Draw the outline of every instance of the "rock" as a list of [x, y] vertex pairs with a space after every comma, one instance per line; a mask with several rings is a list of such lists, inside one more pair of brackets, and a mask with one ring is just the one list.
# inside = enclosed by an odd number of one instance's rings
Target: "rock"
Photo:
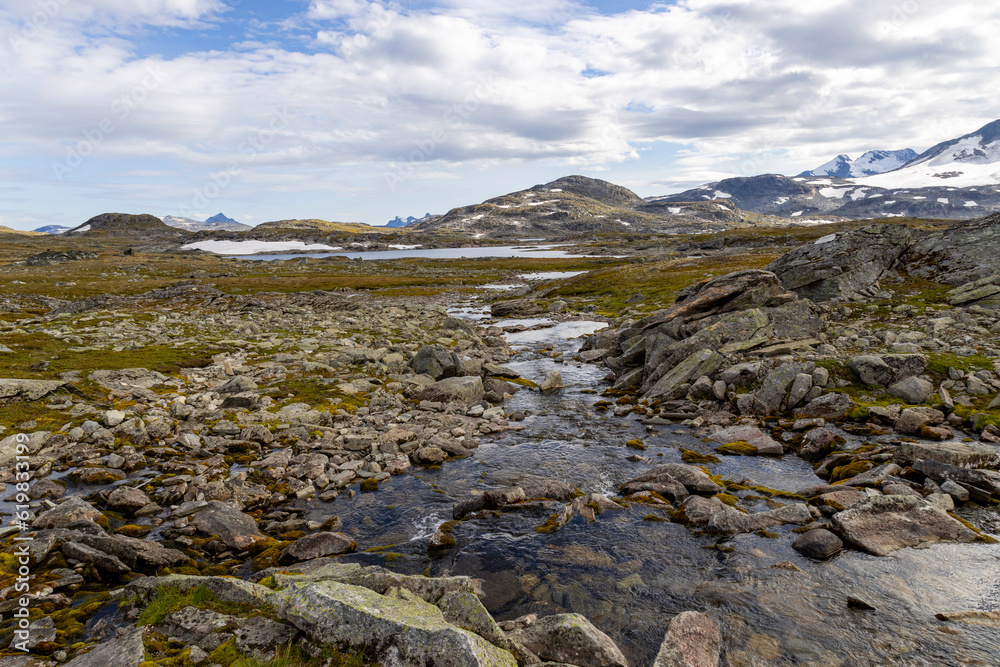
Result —
[[1000, 472], [981, 469], [969, 469], [939, 462], [932, 460], [919, 459], [912, 464], [913, 469], [926, 475], [939, 482], [949, 480], [957, 483], [968, 491], [971, 499], [982, 504], [988, 502], [988, 498], [992, 496], [1000, 498]]
[[907, 484], [895, 483], [887, 483], [882, 486], [882, 493], [885, 495], [902, 495], [922, 497], [920, 493]]
[[232, 548], [245, 549], [257, 543], [268, 539], [258, 530], [256, 522], [252, 517], [221, 501], [214, 500], [208, 502], [207, 506], [191, 516], [191, 523], [202, 533], [209, 536], [217, 536], [223, 543]]
[[796, 503], [770, 510], [747, 515], [734, 508], [720, 502], [722, 509], [713, 513], [708, 519], [706, 527], [707, 532], [729, 535], [752, 532], [788, 523], [803, 525], [811, 522], [813, 518], [807, 506], [801, 503]]
[[78, 496], [70, 496], [54, 508], [38, 515], [32, 524], [33, 528], [41, 530], [65, 527], [77, 521], [83, 521], [96, 522], [103, 518], [103, 515], [88, 503]]
[[781, 456], [784, 452], [783, 447], [760, 429], [752, 425], [740, 424], [728, 428], [708, 436], [708, 438], [724, 445], [739, 441], [743, 441], [755, 447], [759, 455], [774, 455]]
[[422, 346], [408, 364], [415, 373], [428, 375], [436, 381], [459, 375], [459, 369], [457, 361], [450, 351], [436, 344]]
[[938, 507], [918, 497], [901, 495], [870, 497], [846, 510], [832, 516], [832, 528], [847, 541], [874, 555], [883, 556], [901, 548], [924, 545], [940, 541], [973, 542], [977, 535]]
[[152, 502], [146, 494], [137, 488], [122, 486], [118, 486], [108, 497], [107, 506], [109, 510], [117, 511], [127, 514], [132, 514], [137, 511], [148, 505]]
[[803, 435], [800, 448], [798, 453], [800, 457], [808, 461], [813, 462], [821, 460], [839, 445], [845, 442], [843, 438], [827, 428], [821, 427], [811, 429]]
[[861, 489], [844, 485], [840, 485], [833, 488], [836, 490], [827, 491], [816, 496], [811, 500], [812, 504], [818, 507], [828, 506], [837, 511], [842, 511], [854, 505], [868, 497], [867, 493]]
[[145, 648], [143, 642], [143, 629], [128, 629], [123, 635], [97, 645], [97, 647], [87, 653], [75, 657], [64, 665], [67, 667], [137, 667], [145, 661]]
[[957, 622], [973, 625], [995, 628], [1000, 628], [1000, 611], [978, 611], [939, 612], [934, 615], [939, 620]]
[[930, 443], [904, 442], [896, 450], [893, 456], [893, 462], [903, 466], [911, 465], [919, 459], [925, 459], [964, 468], [995, 468], [1000, 467], [1000, 451], [995, 447], [973, 443], [954, 441], [950, 442]]
[[1000, 273], [999, 258], [995, 250], [1000, 244], [1000, 218], [996, 214], [983, 218], [961, 222], [943, 231], [928, 235], [917, 242], [903, 259], [907, 264], [907, 270], [912, 275], [954, 285], [961, 285], [974, 281], [981, 280]]
[[376, 653], [372, 657], [382, 663], [433, 667], [515, 667], [517, 663], [512, 654], [496, 647], [474, 633], [458, 628], [445, 620], [440, 609], [422, 600], [390, 597], [359, 586], [324, 580], [291, 584], [272, 597], [279, 608], [279, 615], [302, 631], [317, 645], [332, 644], [366, 649]]
[[755, 414], [767, 416], [775, 414], [789, 407], [787, 401], [792, 385], [800, 374], [804, 375], [809, 366], [799, 363], [790, 363], [782, 365], [768, 373], [764, 380], [762, 385], [753, 395], [753, 410]]
[[969, 500], [969, 491], [950, 479], [947, 479], [940, 485], [941, 491], [952, 497], [954, 501], [961, 502], [965, 502]]
[[820, 396], [810, 401], [803, 406], [794, 410], [793, 415], [797, 418], [821, 418], [832, 421], [843, 419], [855, 408], [855, 404], [847, 394], [836, 392], [832, 392]]
[[880, 487], [888, 477], [898, 475], [902, 472], [902, 468], [895, 463], [886, 463], [854, 476], [844, 482], [844, 486], [855, 487]]
[[481, 400], [485, 394], [482, 379], [478, 377], [453, 377], [438, 381], [423, 388], [417, 395], [420, 400], [445, 403], [453, 401], [468, 404]]
[[927, 359], [921, 354], [887, 354], [885, 355], [869, 355], [852, 358], [848, 364], [852, 371], [867, 385], [888, 386], [910, 377], [920, 375], [926, 369]]
[[652, 667], [718, 667], [721, 648], [721, 635], [715, 623], [705, 614], [686, 610], [672, 619]]
[[468, 592], [451, 591], [446, 594], [435, 604], [441, 611], [445, 620], [458, 627], [474, 633], [485, 639], [495, 646], [507, 650], [511, 650], [513, 645], [483, 605], [478, 596]]
[[703, 471], [695, 467], [684, 464], [671, 463], [661, 465], [638, 476], [622, 485], [620, 492], [624, 495], [629, 495], [642, 491], [654, 491], [675, 500], [682, 500], [690, 493], [709, 495], [713, 495], [722, 491], [722, 487], [718, 485]]
[[276, 649], [288, 646], [296, 632], [289, 626], [261, 616], [247, 618], [239, 618], [239, 626], [234, 633], [236, 647], [241, 653], [259, 661], [269, 661], [275, 657]]
[[542, 393], [552, 393], [564, 387], [561, 372], [554, 370], [548, 373], [543, 381], [539, 384], [539, 388]]
[[838, 233], [807, 244], [789, 252], [767, 266], [767, 270], [774, 272], [784, 287], [797, 293], [799, 297], [821, 302], [837, 297], [849, 297], [872, 286], [890, 270], [911, 243], [912, 231], [903, 225], [873, 224], [856, 230]]
[[232, 378], [216, 390], [219, 394], [240, 394], [246, 392], [251, 392], [258, 389], [258, 385], [250, 378], [246, 376], [240, 375]]
[[704, 375], [710, 376], [724, 363], [724, 357], [710, 349], [702, 349], [691, 354], [659, 379], [645, 394], [647, 398], [655, 398], [669, 394], [682, 384]]
[[7, 379], [0, 379], [0, 404], [37, 401], [66, 386], [68, 382], [49, 380]]
[[154, 385], [161, 384], [168, 380], [168, 377], [158, 372], [142, 368], [129, 368], [118, 370], [96, 370], [90, 373], [90, 378], [105, 389], [112, 390], [117, 390], [137, 388], [148, 389]]
[[490, 309], [491, 317], [496, 318], [519, 317], [523, 317], [535, 315], [542, 313], [542, 308], [536, 303], [527, 299], [518, 299], [520, 300], [503, 301], [497, 302], [491, 305]]
[[414, 455], [418, 463], [433, 465], [441, 463], [445, 460], [447, 455], [445, 451], [439, 447], [433, 446], [429, 446], [419, 449]]
[[105, 412], [102, 420], [106, 428], [111, 428], [117, 426], [123, 422], [126, 416], [124, 412], [117, 410], [109, 410]]
[[934, 385], [930, 382], [918, 377], [910, 377], [893, 384], [889, 386], [888, 393], [892, 396], [900, 399], [909, 404], [914, 405], [924, 403], [929, 399], [934, 392]]
[[790, 409], [796, 407], [809, 393], [813, 387], [813, 378], [812, 374], [800, 373], [796, 377], [792, 384], [787, 401], [787, 407]]
[[169, 613], [158, 627], [159, 631], [170, 637], [174, 637], [186, 643], [190, 644], [199, 642], [208, 635], [222, 631], [234, 629], [242, 621], [247, 620], [205, 609], [201, 609], [193, 606], [189, 606]]
[[947, 512], [952, 512], [955, 508], [955, 503], [953, 497], [946, 493], [932, 493], [925, 498], [928, 502], [938, 507]]
[[933, 425], [942, 423], [945, 418], [944, 413], [932, 408], [927, 408], [919, 407], [917, 408], [907, 408], [901, 411], [899, 419], [895, 422], [895, 430], [897, 433], [914, 435], [919, 434], [921, 427], [928, 425]]
[[512, 632], [508, 635], [510, 639], [526, 647], [544, 661], [570, 664], [582, 667], [629, 667], [625, 657], [611, 639], [580, 614], [557, 614], [539, 619], [525, 629]]
[[355, 541], [345, 534], [338, 532], [320, 532], [299, 538], [285, 549], [279, 557], [279, 563], [285, 565], [327, 556], [339, 555], [352, 552], [356, 549], [357, 545]]
[[130, 572], [131, 568], [126, 565], [117, 557], [100, 550], [84, 544], [71, 541], [66, 541], [61, 548], [63, 555], [67, 558], [87, 563], [92, 563], [103, 572], [114, 575], [121, 575]]

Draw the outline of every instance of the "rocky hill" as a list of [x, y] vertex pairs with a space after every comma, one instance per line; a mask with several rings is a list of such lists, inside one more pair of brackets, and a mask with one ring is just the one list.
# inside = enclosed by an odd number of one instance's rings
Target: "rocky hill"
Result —
[[65, 236], [89, 236], [112, 235], [140, 241], [160, 240], [184, 237], [188, 232], [167, 225], [157, 217], [147, 214], [104, 213], [91, 218], [84, 223], [64, 233]]
[[575, 175], [487, 200], [482, 203], [453, 209], [446, 214], [414, 226], [414, 231], [470, 234], [478, 238], [510, 239], [543, 237], [547, 238], [592, 233], [681, 233], [699, 231], [711, 231], [759, 225], [788, 224], [783, 221], [742, 211], [732, 202], [691, 200], [678, 205], [657, 200], [644, 200], [628, 189], [602, 180]]
[[[189, 218], [169, 215], [162, 218], [162, 221], [169, 226], [180, 229], [192, 232], [207, 231], [245, 231], [251, 229], [251, 226], [240, 223], [224, 216], [221, 213], [216, 216], [209, 218], [203, 222]], [[224, 219], [218, 219], [220, 215]]]
[[45, 236], [44, 232], [35, 231], [19, 230], [4, 226], [0, 226], [0, 235], [32, 236]]

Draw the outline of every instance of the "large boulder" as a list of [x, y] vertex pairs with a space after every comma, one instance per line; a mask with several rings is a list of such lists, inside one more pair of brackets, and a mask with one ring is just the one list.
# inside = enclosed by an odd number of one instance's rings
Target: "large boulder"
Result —
[[654, 663], [652, 667], [718, 667], [721, 648], [721, 636], [718, 628], [708, 616], [700, 612], [686, 611], [674, 617], [671, 621]]
[[918, 354], [888, 354], [884, 355], [863, 355], [850, 359], [848, 364], [850, 368], [866, 385], [888, 386], [899, 382], [907, 378], [919, 375], [924, 371], [927, 365], [927, 358]]
[[760, 429], [750, 424], [738, 424], [708, 436], [708, 438], [724, 445], [739, 441], [745, 442], [756, 448], [758, 455], [783, 455], [783, 446]]
[[543, 660], [552, 662], [569, 664], [581, 667], [628, 667], [627, 660], [614, 642], [580, 614], [557, 614], [539, 619], [524, 629], [510, 633], [509, 638], [527, 648]]
[[425, 400], [445, 403], [454, 401], [467, 404], [480, 400], [484, 397], [485, 391], [481, 377], [468, 376], [466, 377], [453, 377], [440, 380], [421, 389], [417, 395], [420, 400]]
[[893, 462], [901, 466], [911, 465], [918, 460], [924, 459], [959, 467], [968, 468], [995, 468], [1000, 467], [1000, 451], [996, 447], [984, 444], [953, 441], [935, 443], [921, 442], [904, 442], [896, 450], [893, 456]]
[[785, 254], [766, 267], [778, 277], [784, 287], [797, 293], [800, 297], [819, 302], [852, 296], [871, 287], [893, 267], [912, 242], [913, 232], [903, 225], [875, 224], [856, 230], [828, 235]]
[[649, 398], [653, 398], [668, 395], [682, 384], [703, 376], [710, 376], [724, 363], [724, 357], [710, 349], [702, 349], [691, 354], [668, 372], [644, 393]]
[[258, 529], [256, 521], [250, 516], [232, 506], [220, 501], [214, 500], [208, 502], [207, 506], [191, 516], [191, 523], [196, 529], [205, 535], [218, 537], [227, 547], [238, 549], [245, 549], [257, 543], [267, 539]]
[[348, 536], [339, 532], [320, 532], [299, 538], [285, 549], [279, 557], [279, 563], [285, 565], [297, 562], [328, 556], [338, 555], [353, 552], [357, 546], [356, 542]]
[[870, 497], [833, 516], [832, 527], [843, 539], [874, 555], [883, 556], [901, 548], [919, 546], [941, 541], [973, 542], [978, 535], [940, 508], [918, 496], [904, 495], [884, 495]]
[[291, 584], [272, 598], [278, 607], [279, 615], [305, 633], [315, 645], [331, 644], [364, 649], [382, 663], [433, 667], [515, 667], [517, 663], [514, 655], [491, 644], [478, 635], [448, 623], [437, 606], [411, 596], [405, 599], [383, 595], [363, 587], [326, 580]]
[[451, 352], [439, 345], [431, 344], [420, 348], [409, 364], [410, 368], [417, 374], [426, 374], [437, 380], [453, 377], [459, 374], [459, 365], [457, 359]]
[[892, 396], [898, 398], [908, 404], [913, 405], [924, 403], [932, 396], [935, 390], [933, 383], [918, 377], [909, 377], [893, 384], [888, 387], [888, 393]]
[[667, 463], [645, 472], [622, 485], [620, 490], [623, 495], [629, 495], [642, 491], [654, 491], [677, 500], [682, 500], [689, 494], [713, 495], [722, 491], [722, 487], [717, 484], [702, 470], [694, 466], [680, 463]]
[[19, 402], [29, 402], [38, 400], [66, 386], [68, 383], [63, 381], [22, 379], [0, 379], [0, 404]]
[[961, 285], [1000, 274], [1000, 255], [995, 251], [1000, 245], [1000, 215], [996, 213], [987, 217], [954, 224], [944, 231], [928, 235], [914, 244], [910, 250], [903, 258], [908, 272], [912, 275], [954, 285]]

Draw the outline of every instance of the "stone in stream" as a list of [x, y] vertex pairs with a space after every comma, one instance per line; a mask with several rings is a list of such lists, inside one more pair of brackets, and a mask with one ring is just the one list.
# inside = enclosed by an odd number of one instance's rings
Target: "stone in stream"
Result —
[[826, 529], [819, 528], [808, 531], [792, 543], [792, 547], [803, 555], [815, 559], [828, 559], [840, 552], [843, 547], [843, 542], [833, 533]]
[[539, 390], [543, 393], [552, 393], [564, 387], [562, 376], [560, 372], [556, 370], [553, 370], [548, 373], [543, 381], [539, 385]]
[[214, 500], [209, 502], [205, 508], [192, 515], [191, 522], [201, 533], [210, 536], [216, 536], [229, 547], [239, 549], [245, 549], [257, 543], [268, 539], [258, 530], [256, 521], [251, 517], [228, 504]]
[[620, 492], [624, 495], [629, 495], [642, 491], [654, 491], [675, 500], [682, 500], [690, 493], [713, 495], [722, 491], [722, 487], [717, 484], [703, 471], [694, 466], [676, 463], [661, 465], [638, 476], [622, 485]]
[[102, 518], [102, 514], [79, 496], [71, 496], [54, 508], [40, 514], [32, 523], [32, 527], [36, 529], [42, 529], [61, 528], [78, 521], [88, 521], [95, 522]]
[[783, 447], [760, 429], [750, 424], [738, 424], [708, 436], [708, 438], [724, 445], [739, 442], [747, 443], [756, 449], [755, 454], [781, 456], [784, 452]]
[[478, 377], [451, 377], [433, 383], [422, 388], [417, 394], [418, 399], [428, 401], [445, 403], [453, 401], [468, 404], [481, 400], [485, 393], [482, 379]]
[[721, 648], [721, 637], [718, 627], [707, 615], [699, 612], [685, 611], [671, 619], [669, 626], [652, 667], [718, 667]]
[[118, 511], [127, 514], [131, 514], [149, 505], [151, 501], [147, 495], [139, 489], [125, 486], [119, 486], [108, 495], [107, 506], [109, 510]]
[[628, 663], [621, 651], [611, 639], [580, 614], [556, 614], [539, 619], [524, 629], [508, 633], [508, 638], [526, 647], [544, 661], [569, 664], [581, 667], [628, 667]]
[[339, 555], [352, 552], [356, 549], [357, 545], [355, 541], [345, 534], [338, 532], [320, 532], [299, 538], [285, 549], [279, 557], [279, 563], [285, 565], [327, 556]]
[[884, 556], [898, 549], [929, 544], [940, 541], [973, 542], [977, 535], [943, 510], [919, 497], [906, 495], [890, 495], [870, 497], [831, 517], [833, 530], [849, 542], [874, 555]]

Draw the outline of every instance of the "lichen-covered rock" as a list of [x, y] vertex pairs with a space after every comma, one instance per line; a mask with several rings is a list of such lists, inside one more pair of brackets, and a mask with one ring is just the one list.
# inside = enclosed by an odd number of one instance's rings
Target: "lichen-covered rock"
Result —
[[108, 667], [112, 665], [116, 667], [137, 667], [145, 661], [145, 648], [143, 642], [143, 629], [133, 629], [120, 636], [99, 645], [87, 653], [80, 655], [65, 663], [65, 667]]
[[1000, 255], [995, 251], [1000, 245], [1000, 213], [986, 217], [949, 226], [946, 230], [929, 235], [917, 242], [903, 258], [908, 272], [912, 275], [954, 285], [960, 285], [985, 278], [1000, 273]]
[[320, 532], [301, 537], [286, 548], [279, 557], [279, 563], [285, 565], [307, 560], [328, 556], [338, 555], [354, 551], [357, 546], [356, 542], [348, 536], [339, 532]]
[[586, 667], [628, 667], [627, 660], [614, 642], [580, 614], [558, 614], [541, 618], [522, 630], [517, 630], [507, 635], [510, 639], [525, 646], [542, 660]]
[[874, 555], [883, 556], [901, 548], [923, 545], [940, 541], [973, 542], [977, 534], [938, 507], [917, 496], [903, 495], [886, 495], [870, 497], [833, 516], [832, 527], [845, 540]]
[[927, 365], [927, 359], [923, 355], [915, 354], [888, 354], [884, 355], [863, 355], [850, 359], [848, 364], [850, 368], [866, 385], [888, 386], [910, 377], [922, 374]]
[[221, 501], [213, 500], [204, 508], [200, 510], [191, 517], [191, 523], [202, 533], [208, 536], [217, 536], [223, 543], [232, 548], [245, 549], [257, 543], [268, 539], [258, 530], [256, 522], [252, 517]]
[[797, 293], [800, 297], [819, 302], [851, 296], [872, 286], [890, 270], [910, 245], [913, 235], [910, 229], [901, 225], [875, 224], [851, 231], [836, 233], [816, 240], [787, 253], [766, 267], [776, 275], [784, 287]]
[[273, 597], [282, 617], [303, 632], [317, 645], [333, 644], [371, 652], [381, 663], [442, 667], [516, 667], [514, 655], [491, 644], [478, 635], [448, 623], [437, 606], [415, 599], [402, 599], [379, 594], [367, 588], [327, 580], [291, 584]]
[[822, 418], [828, 420], [835, 420], [842, 419], [854, 409], [855, 405], [849, 395], [839, 392], [831, 392], [820, 396], [793, 411], [793, 415], [797, 418]]
[[685, 611], [671, 619], [669, 626], [652, 667], [718, 667], [721, 648], [721, 637], [718, 627], [708, 616], [699, 612]]
[[896, 450], [893, 456], [893, 462], [903, 466], [910, 465], [919, 459], [924, 459], [964, 468], [995, 468], [1000, 467], [1000, 450], [990, 445], [952, 441], [935, 443], [911, 442], [904, 442]]
[[760, 455], [775, 455], [779, 456], [783, 454], [783, 447], [760, 429], [750, 424], [738, 424], [708, 436], [708, 438], [724, 445], [739, 441], [748, 443], [756, 448], [756, 453]]
[[70, 496], [59, 505], [38, 515], [32, 524], [34, 529], [44, 529], [61, 528], [77, 521], [87, 521], [96, 522], [102, 517], [101, 513], [80, 497], [76, 496]]
[[459, 368], [455, 356], [449, 351], [439, 345], [431, 344], [420, 348], [409, 364], [414, 373], [428, 375], [436, 381], [459, 375]]
[[451, 377], [430, 384], [419, 391], [418, 398], [429, 401], [446, 403], [453, 401], [468, 404], [482, 399], [485, 394], [482, 378], [468, 376], [466, 377]]
[[724, 357], [710, 349], [703, 349], [694, 352], [670, 370], [645, 392], [646, 397], [653, 398], [668, 395], [680, 385], [701, 376], [713, 374], [724, 363]]
[[636, 477], [622, 485], [620, 490], [623, 495], [629, 495], [642, 491], [654, 491], [675, 500], [683, 500], [689, 493], [711, 495], [722, 491], [722, 487], [717, 484], [703, 471], [693, 466], [677, 463], [670, 463], [661, 465]]

